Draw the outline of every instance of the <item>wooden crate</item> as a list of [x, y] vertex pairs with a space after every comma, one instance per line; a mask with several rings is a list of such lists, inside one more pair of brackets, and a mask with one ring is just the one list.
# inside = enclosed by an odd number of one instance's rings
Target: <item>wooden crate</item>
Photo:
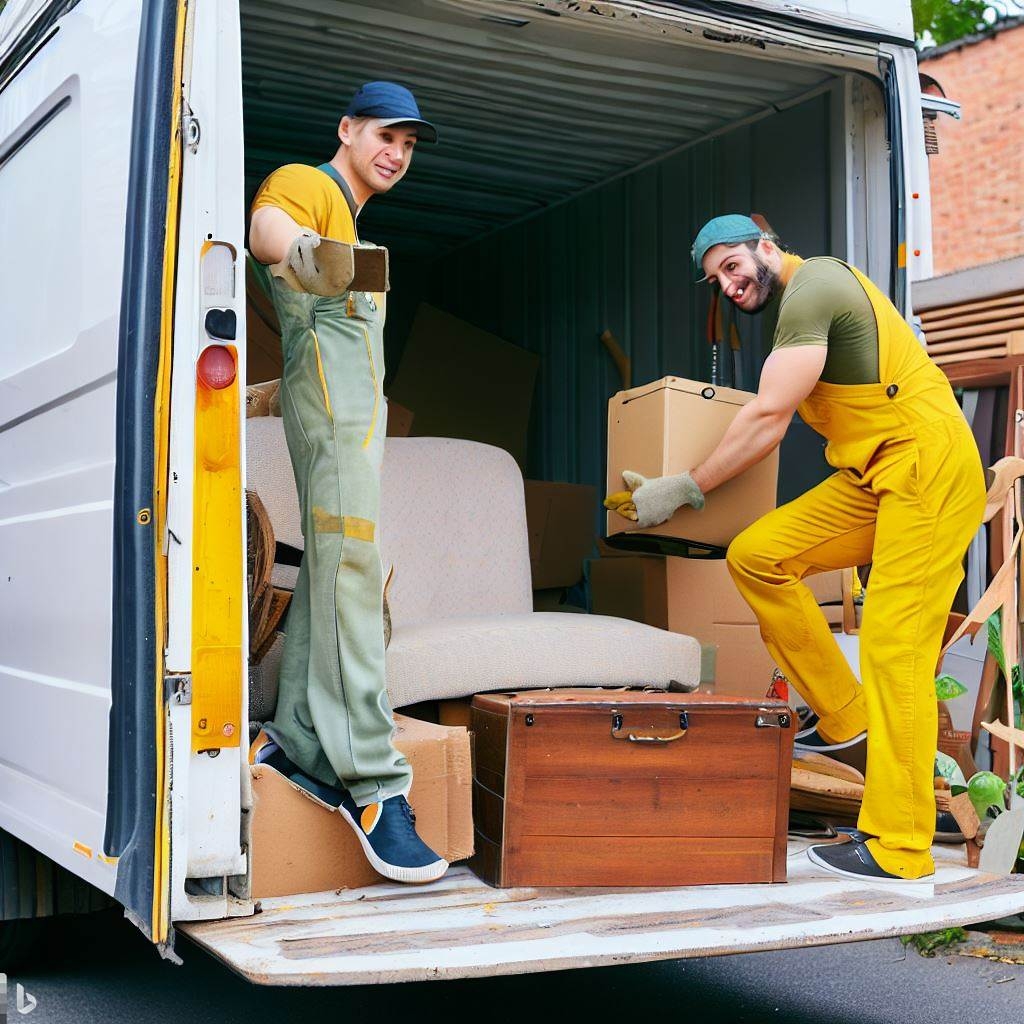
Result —
[[783, 702], [708, 695], [623, 691], [579, 690], [477, 695], [472, 708], [476, 755], [474, 778], [475, 855], [470, 865], [482, 879], [498, 886], [653, 886], [785, 881], [786, 840], [794, 724], [789, 707]]

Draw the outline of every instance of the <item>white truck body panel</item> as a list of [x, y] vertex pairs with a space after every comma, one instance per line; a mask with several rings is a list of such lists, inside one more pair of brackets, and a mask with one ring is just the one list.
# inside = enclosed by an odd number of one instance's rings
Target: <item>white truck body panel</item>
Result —
[[139, 8], [132, 0], [80, 3], [62, 19], [59, 32], [0, 94], [0, 241], [6, 260], [0, 286], [4, 325], [0, 338], [0, 550], [4, 555], [0, 610], [4, 638], [0, 652], [0, 826], [108, 892], [114, 891], [115, 865], [101, 856], [106, 807], [112, 606], [111, 577], [116, 365]]

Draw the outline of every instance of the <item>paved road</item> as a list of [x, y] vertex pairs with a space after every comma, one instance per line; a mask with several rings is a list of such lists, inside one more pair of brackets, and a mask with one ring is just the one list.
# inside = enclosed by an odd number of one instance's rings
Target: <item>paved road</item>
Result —
[[[257, 988], [242, 980], [182, 937], [177, 948], [186, 963], [181, 968], [162, 961], [133, 928], [112, 911], [72, 921], [49, 922], [47, 963], [11, 975], [9, 1022], [76, 1024], [225, 1024], [283, 1024], [299, 1020], [317, 1023], [430, 1024], [434, 1021], [531, 1024], [534, 1019], [562, 1018], [597, 1024], [616, 1018], [634, 1022], [664, 1019], [682, 1024], [783, 1024], [1020, 1024], [1024, 1019], [1024, 969], [961, 957], [925, 959], [892, 940], [801, 950], [495, 979], [410, 984], [386, 988], [286, 989]], [[14, 984], [20, 981], [39, 1003], [31, 1014], [19, 1017], [14, 1011]]]

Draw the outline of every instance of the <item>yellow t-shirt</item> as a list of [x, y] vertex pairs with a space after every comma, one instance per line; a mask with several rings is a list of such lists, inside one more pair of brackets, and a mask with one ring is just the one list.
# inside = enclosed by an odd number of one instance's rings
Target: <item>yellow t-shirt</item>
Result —
[[358, 242], [354, 218], [348, 200], [335, 180], [318, 168], [301, 164], [288, 164], [271, 173], [261, 185], [252, 203], [252, 212], [264, 206], [274, 206], [284, 211], [299, 225], [315, 231], [322, 236], [350, 243]]

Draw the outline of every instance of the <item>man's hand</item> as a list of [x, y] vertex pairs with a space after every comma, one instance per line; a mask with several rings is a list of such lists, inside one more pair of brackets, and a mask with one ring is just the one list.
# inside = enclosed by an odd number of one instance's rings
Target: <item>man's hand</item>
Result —
[[642, 528], [649, 528], [668, 521], [681, 506], [688, 505], [700, 511], [704, 506], [704, 495], [688, 473], [650, 479], [627, 469], [622, 475], [628, 490], [611, 494], [604, 501], [605, 507], [637, 523]]

